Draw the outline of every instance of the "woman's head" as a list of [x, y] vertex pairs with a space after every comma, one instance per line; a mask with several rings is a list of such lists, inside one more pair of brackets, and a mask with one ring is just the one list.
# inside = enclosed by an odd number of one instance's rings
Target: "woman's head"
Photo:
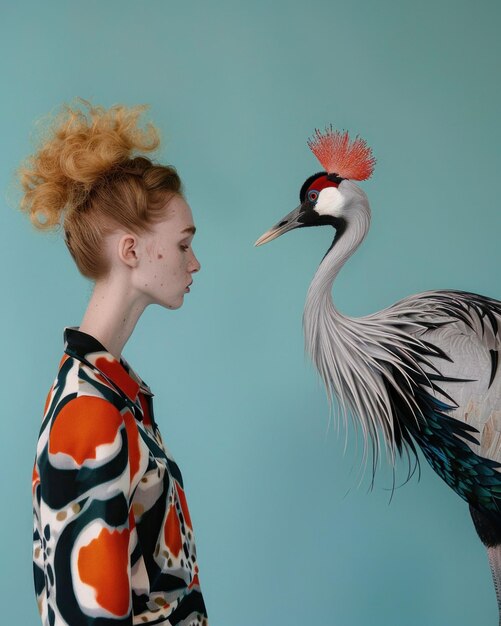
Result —
[[192, 274], [200, 269], [200, 265], [192, 249], [191, 244], [195, 231], [195, 227], [190, 207], [181, 196], [177, 195], [168, 201], [168, 218], [153, 225], [151, 232], [138, 236], [131, 232], [120, 229], [108, 237], [107, 243], [112, 261], [107, 287], [114, 288], [118, 285], [118, 290], [132, 294], [144, 305], [156, 303], [170, 309], [178, 309], [183, 303], [184, 296], [192, 280]]
[[[63, 224], [66, 244], [81, 274], [94, 281], [105, 278], [111, 270], [112, 257], [108, 254], [107, 238], [113, 233], [124, 231], [139, 235], [153, 233], [154, 225], [165, 220], [169, 215], [170, 199], [183, 199], [182, 183], [174, 167], [156, 164], [142, 154], [156, 149], [160, 143], [158, 130], [150, 123], [143, 129], [138, 126], [138, 118], [147, 105], [131, 107], [115, 105], [106, 110], [78, 97], [76, 105], [63, 105], [62, 109], [51, 122], [37, 149], [17, 171], [24, 192], [21, 201], [21, 209], [29, 214], [31, 221], [36, 228], [46, 230]], [[40, 216], [45, 216], [45, 222], [40, 221]]]

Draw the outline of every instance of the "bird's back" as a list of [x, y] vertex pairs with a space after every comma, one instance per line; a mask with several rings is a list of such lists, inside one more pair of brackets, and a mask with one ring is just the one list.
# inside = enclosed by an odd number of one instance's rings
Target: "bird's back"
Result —
[[[501, 365], [498, 360], [501, 347], [501, 302], [490, 298], [469, 292], [449, 290], [445, 291], [430, 291], [408, 297], [385, 310], [387, 315], [396, 316], [401, 320], [409, 320], [407, 331], [414, 336], [431, 344], [443, 352], [443, 356], [427, 356], [441, 375], [441, 379], [436, 381], [437, 385], [444, 393], [437, 392], [436, 396], [447, 403], [451, 397], [457, 406], [450, 414], [456, 419], [474, 426], [479, 432], [479, 444], [469, 443], [473, 451], [488, 459], [501, 462]], [[427, 366], [426, 371], [433, 375], [433, 369]]]

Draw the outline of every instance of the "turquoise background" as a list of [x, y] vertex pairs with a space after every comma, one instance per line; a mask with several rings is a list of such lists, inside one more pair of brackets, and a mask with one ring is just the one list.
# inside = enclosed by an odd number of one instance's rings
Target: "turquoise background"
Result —
[[78, 95], [100, 105], [151, 103], [148, 116], [162, 131], [163, 143], [157, 159], [175, 164], [184, 180], [198, 230], [193, 244], [202, 266], [184, 306], [174, 313], [156, 306], [147, 308], [123, 354], [155, 392], [155, 411], [164, 438], [182, 468], [197, 539], [202, 585], [212, 626], [335, 624], [345, 626], [481, 626], [497, 623], [497, 607], [486, 554], [474, 530], [466, 505], [422, 462], [422, 477], [397, 490], [390, 505], [391, 473], [383, 462], [371, 493], [367, 476], [358, 488], [360, 454], [353, 431], [343, 456], [344, 434], [328, 423], [328, 403], [316, 372], [304, 354], [301, 318], [307, 287], [333, 236], [330, 228], [298, 230], [258, 249], [252, 243], [297, 204], [301, 183], [320, 168], [305, 142], [315, 129], [330, 124], [366, 138], [377, 159], [375, 174], [361, 185], [370, 197], [374, 221], [368, 238], [338, 277], [333, 292], [337, 307], [349, 316], [372, 313], [411, 293], [437, 288], [460, 288], [499, 298], [499, 179], [501, 152], [499, 64], [501, 4], [494, 1], [425, 0], [271, 1], [65, 1], [1, 3], [0, 47], [2, 96], [0, 106], [1, 261], [3, 290], [1, 313], [3, 413], [1, 422], [2, 538], [1, 580], [2, 624], [38, 625], [31, 570], [31, 472], [44, 402], [63, 352], [63, 326], [80, 325], [92, 285], [78, 274], [59, 234], [39, 234], [17, 209], [12, 190], [13, 171], [32, 148], [30, 138], [38, 118]]

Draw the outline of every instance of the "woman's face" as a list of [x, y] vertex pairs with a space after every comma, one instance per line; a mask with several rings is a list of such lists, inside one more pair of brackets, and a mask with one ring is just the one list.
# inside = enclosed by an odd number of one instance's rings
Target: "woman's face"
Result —
[[189, 292], [188, 286], [192, 281], [192, 274], [200, 270], [200, 264], [195, 256], [191, 246], [195, 228], [190, 207], [182, 197], [176, 195], [168, 202], [167, 211], [167, 218], [163, 221], [154, 225], [153, 233], [145, 235], [140, 247], [142, 253], [139, 258], [139, 262], [135, 269], [133, 281], [135, 287], [145, 295], [150, 303], [156, 303], [171, 309], [176, 309], [183, 305], [185, 294]]

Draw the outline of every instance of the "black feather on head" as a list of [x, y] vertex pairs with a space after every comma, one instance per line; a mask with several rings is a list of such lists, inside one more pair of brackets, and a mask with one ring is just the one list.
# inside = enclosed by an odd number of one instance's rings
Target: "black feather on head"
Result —
[[325, 171], [315, 173], [308, 178], [306, 180], [303, 184], [300, 190], [300, 202], [302, 205], [305, 200], [306, 192], [313, 181], [318, 178], [322, 176], [326, 176], [328, 180], [336, 183], [340, 183], [344, 179], [338, 176], [335, 173], [329, 174]]

